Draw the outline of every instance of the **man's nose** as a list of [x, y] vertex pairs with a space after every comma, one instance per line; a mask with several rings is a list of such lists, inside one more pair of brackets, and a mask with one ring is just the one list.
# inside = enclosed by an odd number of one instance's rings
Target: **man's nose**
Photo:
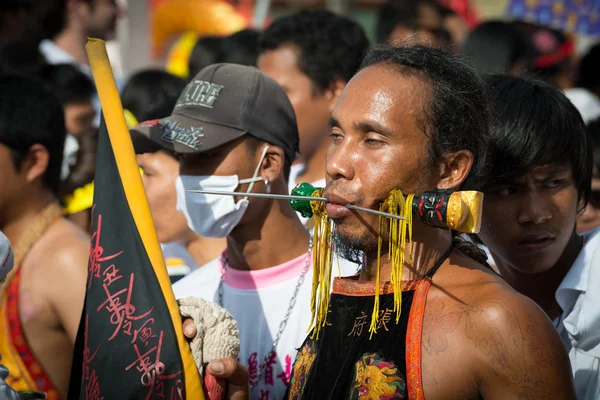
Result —
[[328, 150], [326, 162], [326, 173], [332, 180], [341, 179], [351, 180], [354, 175], [354, 167], [352, 151], [352, 142], [345, 140], [340, 144], [332, 144]]
[[519, 215], [519, 223], [523, 224], [532, 223], [537, 225], [543, 223], [552, 218], [552, 214], [550, 204], [550, 200], [541, 195], [537, 190], [531, 190], [527, 195], [523, 196], [523, 199]]

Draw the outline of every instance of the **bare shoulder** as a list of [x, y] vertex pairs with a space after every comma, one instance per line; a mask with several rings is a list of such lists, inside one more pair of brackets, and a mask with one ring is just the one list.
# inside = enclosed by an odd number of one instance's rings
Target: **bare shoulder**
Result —
[[89, 256], [89, 235], [81, 229], [66, 219], [61, 219], [51, 227], [47, 232], [32, 249], [30, 255], [27, 259], [27, 263], [32, 265], [36, 269], [36, 274], [32, 278], [38, 279], [47, 284], [58, 281], [66, 283], [84, 281], [87, 276], [87, 268]]
[[539, 399], [550, 398], [567, 399], [574, 398], [570, 363], [562, 341], [544, 312], [531, 300], [516, 292], [497, 275], [463, 256], [457, 254], [445, 271], [441, 268], [439, 276], [434, 276], [432, 291], [428, 299], [427, 307], [431, 306], [430, 313], [426, 313], [423, 330], [425, 335], [427, 320], [438, 314], [455, 325], [452, 341], [453, 353], [462, 354], [478, 387], [479, 394], [485, 398], [508, 398]]

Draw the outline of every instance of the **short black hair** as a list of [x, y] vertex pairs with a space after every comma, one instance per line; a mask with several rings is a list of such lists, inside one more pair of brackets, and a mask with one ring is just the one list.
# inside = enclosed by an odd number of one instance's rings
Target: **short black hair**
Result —
[[485, 92], [485, 84], [471, 64], [463, 57], [441, 50], [422, 45], [402, 47], [395, 47], [387, 45], [378, 45], [370, 50], [363, 61], [362, 68], [377, 65], [382, 65], [405, 76], [414, 76], [422, 79], [431, 87], [425, 107], [422, 130], [430, 137], [430, 166], [444, 159], [445, 153], [463, 150], [469, 150], [474, 158], [470, 173], [461, 187], [465, 189], [479, 189], [484, 186], [487, 175], [486, 167], [487, 137], [489, 122], [489, 113]]
[[469, 57], [479, 72], [486, 74], [501, 74], [508, 73], [512, 65], [519, 61], [525, 62], [525, 67], [529, 68], [529, 59], [531, 55], [531, 48], [527, 44], [526, 37], [512, 24], [502, 21], [488, 21], [477, 26], [474, 30], [470, 32], [462, 46], [462, 53]]
[[56, 195], [59, 191], [60, 179], [66, 131], [62, 105], [56, 97], [43, 81], [16, 75], [1, 75], [0, 80], [0, 142], [11, 149], [15, 168], [20, 168], [32, 145], [37, 144], [43, 145], [49, 153], [49, 163], [44, 175], [44, 181], [48, 188]]
[[71, 64], [55, 64], [45, 66], [42, 70], [41, 75], [42, 79], [48, 83], [57, 97], [64, 106], [74, 104], [91, 101], [96, 92], [93, 81], [76, 67]]
[[193, 48], [188, 61], [189, 78], [193, 79], [201, 70], [210, 65], [218, 62], [218, 60], [221, 56], [223, 46], [224, 38], [216, 36], [206, 36], [198, 39]]
[[136, 118], [140, 122], [144, 121], [147, 114], [153, 110], [158, 108], [166, 104], [174, 104], [186, 85], [186, 81], [165, 71], [150, 69], [141, 71], [133, 75], [128, 81], [122, 91], [121, 97], [123, 108], [129, 110]]
[[325, 10], [304, 10], [274, 21], [272, 25], [264, 31], [259, 40], [259, 49], [261, 53], [288, 45], [294, 46], [298, 50], [297, 58], [298, 68], [311, 79], [315, 88], [320, 92], [330, 87], [331, 83], [337, 78], [347, 83], [359, 68], [362, 58], [368, 48], [369, 43], [364, 31], [359, 24], [348, 18], [340, 16]]
[[600, 90], [600, 42], [590, 49], [581, 61], [579, 68], [579, 85], [593, 92], [598, 93]]
[[230, 63], [251, 66], [255, 66], [258, 55], [258, 43], [260, 32], [253, 29], [245, 29], [223, 38], [221, 55], [217, 59], [216, 63]]
[[536, 167], [557, 163], [568, 163], [571, 167], [581, 206], [585, 206], [588, 202], [591, 190], [592, 164], [592, 149], [585, 125], [579, 112], [560, 90], [545, 82], [502, 75], [492, 75], [485, 78], [488, 85], [488, 96], [493, 116], [490, 127], [489, 150], [490, 177], [492, 181], [503, 181], [519, 176]]

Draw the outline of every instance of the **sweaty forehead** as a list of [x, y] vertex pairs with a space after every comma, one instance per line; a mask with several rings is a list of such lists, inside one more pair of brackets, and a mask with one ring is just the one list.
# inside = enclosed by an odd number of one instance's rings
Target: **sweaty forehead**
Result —
[[397, 134], [403, 132], [423, 133], [422, 121], [426, 118], [424, 114], [424, 107], [429, 88], [428, 83], [421, 78], [416, 76], [405, 75], [383, 66], [374, 65], [361, 70], [345, 87], [332, 114], [333, 118], [341, 123], [344, 129], [348, 129], [353, 125], [374, 122]]

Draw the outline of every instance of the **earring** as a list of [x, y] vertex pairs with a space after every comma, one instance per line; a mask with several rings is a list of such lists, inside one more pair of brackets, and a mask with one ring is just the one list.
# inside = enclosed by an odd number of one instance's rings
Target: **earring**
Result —
[[265, 182], [265, 187], [266, 193], [271, 193], [271, 185], [268, 179], [265, 179], [264, 184]]

